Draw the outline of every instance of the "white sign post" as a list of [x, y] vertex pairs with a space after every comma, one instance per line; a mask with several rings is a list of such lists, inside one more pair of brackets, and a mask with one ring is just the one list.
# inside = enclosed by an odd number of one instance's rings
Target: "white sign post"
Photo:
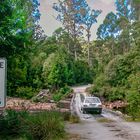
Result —
[[6, 104], [6, 73], [7, 69], [6, 65], [7, 65], [6, 59], [2, 58], [0, 58], [0, 108], [4, 108]]

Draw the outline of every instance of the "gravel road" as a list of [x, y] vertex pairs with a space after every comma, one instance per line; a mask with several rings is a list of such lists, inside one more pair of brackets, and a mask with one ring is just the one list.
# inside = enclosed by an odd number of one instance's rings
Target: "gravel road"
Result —
[[[68, 124], [67, 126], [67, 130], [71, 133], [80, 135], [80, 138], [78, 139], [75, 138], [74, 140], [140, 140], [140, 123], [128, 122], [124, 121], [121, 117], [105, 109], [103, 109], [103, 111], [101, 115], [85, 114], [82, 113], [80, 109], [80, 102], [81, 102], [80, 98], [80, 94], [86, 94], [85, 89], [89, 86], [80, 86], [82, 87], [77, 87], [73, 88], [76, 94], [73, 102], [73, 108], [75, 113], [80, 117], [81, 121], [81, 123], [77, 124]], [[110, 121], [108, 121], [102, 122], [98, 121], [103, 119], [106, 119]]]

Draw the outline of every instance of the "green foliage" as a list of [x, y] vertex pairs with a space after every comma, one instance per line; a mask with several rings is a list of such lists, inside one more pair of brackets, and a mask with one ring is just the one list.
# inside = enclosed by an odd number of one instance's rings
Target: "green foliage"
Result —
[[133, 120], [134, 120], [140, 116], [140, 92], [135, 91], [137, 90], [132, 90], [132, 89], [128, 91], [126, 98], [128, 102], [128, 111], [129, 115], [131, 115]]
[[94, 82], [96, 84], [94, 85], [93, 85], [91, 89], [89, 91], [90, 93], [96, 95], [94, 96], [99, 96], [99, 97], [107, 95], [106, 94], [104, 90], [104, 86], [106, 81], [105, 78], [104, 74], [103, 73], [101, 74], [96, 78]]
[[43, 71], [43, 77], [46, 85], [50, 85], [52, 87], [50, 88], [59, 89], [57, 88], [62, 87], [66, 84], [70, 84], [69, 85], [73, 83], [73, 77], [74, 77], [72, 69], [72, 59], [67, 58], [70, 57], [65, 50], [60, 50], [60, 52], [58, 52], [55, 54], [51, 54], [47, 59], [44, 64]]
[[46, 60], [43, 67], [43, 73], [42, 75], [46, 86], [50, 86], [53, 89], [58, 89], [64, 86], [65, 86], [65, 84], [69, 85], [73, 85], [76, 83], [87, 83], [92, 82], [92, 72], [87, 63], [84, 62], [79, 60], [75, 61], [74, 60], [66, 50], [64, 47], [57, 52], [49, 55], [49, 56]]
[[119, 87], [113, 87], [107, 86], [99, 87], [95, 86], [91, 91], [92, 94], [94, 94], [94, 96], [103, 97], [107, 100], [109, 101], [122, 100], [124, 99], [125, 95], [125, 90], [123, 90]]
[[58, 92], [56, 92], [53, 96], [53, 100], [57, 102], [61, 100], [63, 96], [64, 95]]
[[136, 92], [140, 92], [140, 71], [139, 71], [135, 74], [131, 74], [128, 78], [128, 87], [132, 89], [138, 91]]
[[79, 60], [81, 61], [76, 61], [74, 67], [74, 74], [76, 83], [84, 83], [82, 84], [91, 83], [93, 80], [92, 76], [93, 78], [93, 73], [89, 66], [86, 62]]
[[[95, 94], [93, 95], [102, 96], [106, 98], [106, 99], [111, 101], [118, 100], [125, 100], [127, 92], [130, 92], [136, 90], [134, 91], [139, 92], [139, 82], [138, 80], [140, 76], [139, 74], [140, 68], [140, 57], [139, 48], [138, 46], [133, 48], [128, 52], [123, 55], [118, 55], [111, 60], [110, 61], [104, 68], [104, 73], [99, 73], [96, 78], [95, 81], [94, 85], [91, 90], [91, 93]], [[128, 103], [130, 101], [129, 99]]]
[[128, 89], [127, 93], [126, 98], [128, 102], [128, 111], [131, 116], [132, 116], [133, 120], [134, 120], [138, 117], [140, 116], [140, 72], [139, 72], [135, 74], [131, 74], [128, 79], [128, 86], [127, 84]]
[[64, 94], [62, 95], [67, 94], [68, 94], [72, 92], [72, 90], [69, 86], [65, 85], [64, 87], [59, 90], [59, 93]]
[[63, 98], [65, 98], [68, 94], [72, 92], [72, 89], [66, 85], [65, 86], [56, 91], [55, 92], [53, 95], [53, 100], [55, 101], [59, 101]]
[[[127, 72], [129, 75], [130, 70], [129, 67], [130, 65], [124, 62], [123, 57], [122, 59], [119, 55], [119, 57], [115, 58], [109, 62], [109, 63], [106, 68], [105, 72], [107, 79], [107, 80], [111, 85], [116, 86], [119, 84], [122, 85], [125, 83], [127, 76]], [[126, 67], [124, 66], [128, 66], [128, 68]]]
[[17, 112], [13, 110], [7, 110], [4, 115], [0, 117], [0, 138], [8, 140], [14, 139], [15, 140], [23, 139], [24, 140], [40, 140], [38, 139], [47, 140], [58, 139], [64, 137], [65, 132], [64, 129], [64, 123], [63, 118], [61, 113], [52, 111], [43, 112], [35, 114], [29, 114], [29, 112], [23, 111]]
[[102, 87], [105, 83], [106, 81], [105, 77], [106, 78], [104, 74], [103, 73], [101, 74], [96, 78], [95, 82], [98, 86]]
[[132, 50], [131, 52], [127, 53], [123, 56], [119, 56], [110, 61], [106, 68], [105, 72], [107, 79], [107, 81], [111, 84], [109, 85], [115, 86], [120, 85], [122, 86], [126, 84], [127, 80], [127, 79], [131, 73], [135, 73], [135, 72], [140, 70], [139, 64], [140, 60], [140, 57], [139, 52]]
[[61, 138], [63, 137], [65, 132], [64, 130], [64, 126], [63, 119], [60, 113], [56, 112], [51, 112], [52, 111], [48, 112], [42, 112], [38, 114], [30, 115], [27, 119], [27, 125], [28, 125], [26, 133], [28, 137], [28, 139], [33, 140], [38, 140], [40, 139], [45, 140], [49, 140]]
[[6, 110], [5, 114], [3, 115], [5, 116], [0, 116], [0, 135], [5, 138], [6, 137], [16, 137], [21, 136], [24, 132], [24, 127], [23, 122], [24, 124], [23, 119], [24, 121], [27, 116], [28, 118], [28, 113], [26, 112], [27, 111], [17, 112], [13, 110]]
[[32, 87], [18, 87], [16, 91], [16, 96], [19, 97], [27, 99], [31, 99], [35, 94], [35, 92]]
[[110, 92], [111, 93], [106, 95], [108, 100], [112, 101], [119, 100], [124, 100], [125, 96], [125, 92], [126, 92], [124, 88], [120, 87], [112, 87]]

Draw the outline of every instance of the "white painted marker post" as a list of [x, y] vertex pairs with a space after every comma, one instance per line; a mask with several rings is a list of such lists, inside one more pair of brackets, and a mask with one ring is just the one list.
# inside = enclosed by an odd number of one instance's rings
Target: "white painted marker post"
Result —
[[7, 67], [7, 63], [6, 59], [2, 58], [0, 58], [0, 109], [5, 107], [6, 103], [6, 74], [7, 68], [6, 65]]

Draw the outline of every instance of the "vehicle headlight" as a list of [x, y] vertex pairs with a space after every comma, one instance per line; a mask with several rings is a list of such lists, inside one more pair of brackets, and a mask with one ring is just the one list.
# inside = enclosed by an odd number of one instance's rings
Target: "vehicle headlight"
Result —
[[82, 105], [85, 107], [87, 107], [87, 105]]

